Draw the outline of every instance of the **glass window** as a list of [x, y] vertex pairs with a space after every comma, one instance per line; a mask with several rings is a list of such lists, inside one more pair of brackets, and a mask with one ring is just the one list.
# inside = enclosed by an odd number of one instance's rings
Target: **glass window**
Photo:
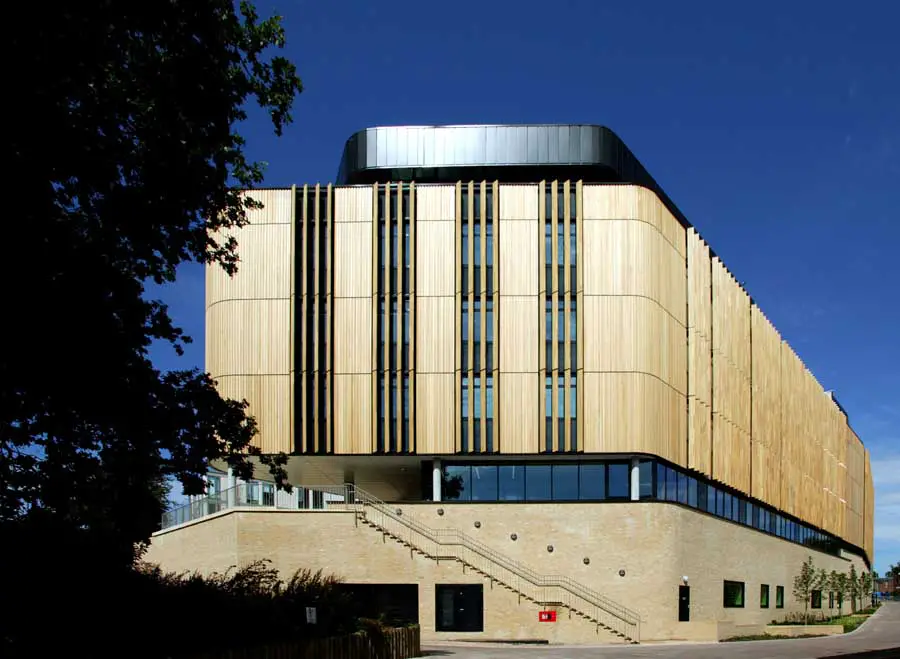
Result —
[[551, 499], [551, 465], [526, 465], [526, 500], [531, 501], [545, 501]]
[[525, 488], [525, 481], [524, 466], [518, 465], [504, 465], [499, 467], [499, 497], [501, 501], [519, 501], [524, 500]]
[[769, 608], [769, 585], [762, 583], [760, 591], [760, 608]]
[[666, 486], [666, 501], [677, 501], [677, 490], [678, 486], [677, 473], [672, 469], [667, 467]]
[[703, 510], [707, 510], [708, 508], [707, 498], [708, 494], [708, 487], [706, 483], [701, 482], [697, 482], [697, 505], [698, 509]]
[[716, 503], [717, 499], [718, 491], [714, 486], [708, 484], [707, 491], [707, 505], [706, 510], [711, 514], [716, 514]]
[[811, 608], [816, 609], [822, 609], [822, 590], [813, 590], [811, 593]]
[[732, 495], [729, 493], [724, 493], [724, 517], [727, 519], [733, 519], [732, 512]]
[[472, 501], [497, 501], [497, 466], [482, 466], [472, 466]]
[[728, 581], [724, 581], [723, 596], [723, 604], [725, 608], [744, 608], [744, 590], [745, 586], [744, 582]]
[[[552, 226], [549, 222], [551, 217], [548, 214], [547, 219], [548, 224], [545, 224], [545, 264], [550, 265], [552, 262], [552, 247], [551, 230]], [[548, 288], [549, 286], [549, 280], [548, 282]]]
[[666, 490], [666, 476], [667, 468], [661, 463], [656, 463], [656, 498], [659, 500], [665, 500]]
[[579, 498], [583, 500], [605, 500], [606, 482], [605, 465], [599, 464], [581, 464], [579, 468]]
[[780, 586], [776, 586], [776, 608], [784, 608], [784, 587], [779, 585]]
[[447, 500], [454, 500], [467, 501], [471, 500], [471, 468], [467, 465], [451, 465], [444, 468], [444, 476], [442, 484], [442, 499]]
[[208, 475], [206, 481], [206, 492], [208, 496], [213, 497], [217, 496], [221, 491], [221, 478], [218, 476]]
[[628, 463], [611, 463], [607, 465], [608, 467], [608, 498], [628, 499], [629, 495], [630, 470]]
[[677, 501], [685, 505], [687, 503], [688, 495], [688, 478], [686, 474], [677, 471], [678, 483]]
[[[477, 223], [473, 225], [474, 249], [473, 248], [474, 266], [481, 266], [481, 225]], [[476, 288], [480, 287], [476, 281]]]
[[552, 496], [553, 500], [578, 500], [578, 464], [556, 464], [552, 466]]
[[695, 508], [698, 507], [698, 484], [696, 479], [692, 477], [688, 477], [688, 505]]
[[653, 496], [653, 473], [654, 461], [644, 460], [639, 463], [639, 499], [652, 498]]

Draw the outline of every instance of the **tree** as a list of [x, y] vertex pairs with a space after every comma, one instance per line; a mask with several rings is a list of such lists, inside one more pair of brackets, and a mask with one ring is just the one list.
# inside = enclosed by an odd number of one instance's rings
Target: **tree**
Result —
[[863, 572], [860, 576], [860, 599], [861, 597], [860, 608], [866, 608], [864, 603], [867, 599], [871, 606], [872, 594], [871, 596], [873, 585], [873, 578], [871, 572]]
[[[0, 268], [6, 314], [0, 332], [0, 523], [5, 535], [20, 528], [68, 528], [93, 535], [127, 565], [158, 525], [167, 478], [181, 480], [187, 493], [201, 493], [208, 461], [223, 458], [242, 479], [251, 477], [255, 421], [247, 415], [247, 402], [221, 398], [209, 376], [195, 370], [160, 373], [147, 357], [151, 342], [169, 343], [179, 355], [190, 338], [174, 325], [163, 303], [145, 298], [145, 284], [173, 282], [178, 264], [188, 261], [218, 265], [233, 274], [239, 263], [230, 231], [246, 223], [246, 210], [257, 205], [239, 192], [262, 181], [262, 166], [247, 159], [237, 126], [247, 117], [246, 104], [254, 100], [271, 119], [277, 135], [290, 120], [293, 99], [303, 89], [293, 64], [274, 53], [286, 43], [279, 18], [260, 20], [250, 2], [207, 0], [199, 2], [72, 3], [50, 12], [36, 3], [18, 3], [7, 15], [19, 28], [7, 35], [16, 60], [7, 80], [25, 102], [10, 104], [7, 159], [6, 245]], [[259, 456], [283, 485], [285, 456]]]
[[842, 607], [847, 589], [847, 575], [841, 572], [832, 571], [829, 576], [829, 589], [833, 591], [839, 608], [839, 615], [842, 615]]
[[848, 574], [847, 583], [848, 592], [851, 602], [851, 611], [856, 612], [857, 601], [860, 595], [861, 589], [861, 583], [860, 578], [856, 572], [855, 565], [851, 563], [850, 569]]
[[803, 602], [804, 606], [804, 621], [808, 623], [808, 608], [812, 591], [816, 588], [816, 584], [818, 577], [813, 562], [812, 556], [809, 556], [807, 560], [801, 566], [800, 573], [794, 578], [793, 585], [793, 594], [795, 599], [799, 602]]

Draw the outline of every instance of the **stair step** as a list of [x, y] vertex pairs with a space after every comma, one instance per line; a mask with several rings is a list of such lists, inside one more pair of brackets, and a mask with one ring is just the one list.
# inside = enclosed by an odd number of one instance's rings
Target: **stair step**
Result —
[[[364, 511], [357, 514], [357, 519], [367, 526], [383, 534], [419, 555], [438, 562], [442, 560], [452, 560], [461, 564], [464, 569], [468, 569], [511, 592], [517, 593], [521, 599], [546, 607], [556, 607], [567, 608], [572, 613], [623, 639], [632, 644], [639, 643], [626, 634], [617, 631], [590, 615], [558, 601], [542, 601], [528, 595], [516, 588], [494, 577], [488, 572], [469, 563], [459, 556], [449, 556], [431, 555], [411, 542], [369, 519]], [[395, 520], [415, 531], [414, 527], [398, 517]], [[578, 593], [556, 583], [556, 587], [560, 587], [576, 595]], [[427, 529], [416, 531], [427, 537]], [[377, 509], [384, 504], [371, 504]]]

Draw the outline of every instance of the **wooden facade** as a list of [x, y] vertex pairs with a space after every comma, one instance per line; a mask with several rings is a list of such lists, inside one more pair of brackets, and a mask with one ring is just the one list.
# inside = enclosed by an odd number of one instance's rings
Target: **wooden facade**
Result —
[[259, 425], [262, 449], [302, 454], [459, 456], [578, 453], [652, 454], [734, 488], [871, 552], [873, 497], [868, 454], [837, 405], [698, 233], [678, 220], [652, 191], [637, 186], [557, 181], [524, 184], [464, 180], [455, 184], [384, 183], [368, 186], [317, 186], [252, 192], [264, 205], [237, 234], [242, 267], [233, 279], [210, 267], [207, 277], [207, 367], [226, 396], [248, 398]]

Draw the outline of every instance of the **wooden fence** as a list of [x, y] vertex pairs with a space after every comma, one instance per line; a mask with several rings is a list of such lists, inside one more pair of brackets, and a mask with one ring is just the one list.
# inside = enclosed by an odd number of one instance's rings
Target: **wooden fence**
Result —
[[420, 630], [418, 626], [383, 630], [383, 641], [377, 642], [364, 632], [358, 632], [348, 636], [279, 643], [249, 648], [236, 649], [204, 654], [192, 659], [411, 659], [421, 655], [420, 642]]

